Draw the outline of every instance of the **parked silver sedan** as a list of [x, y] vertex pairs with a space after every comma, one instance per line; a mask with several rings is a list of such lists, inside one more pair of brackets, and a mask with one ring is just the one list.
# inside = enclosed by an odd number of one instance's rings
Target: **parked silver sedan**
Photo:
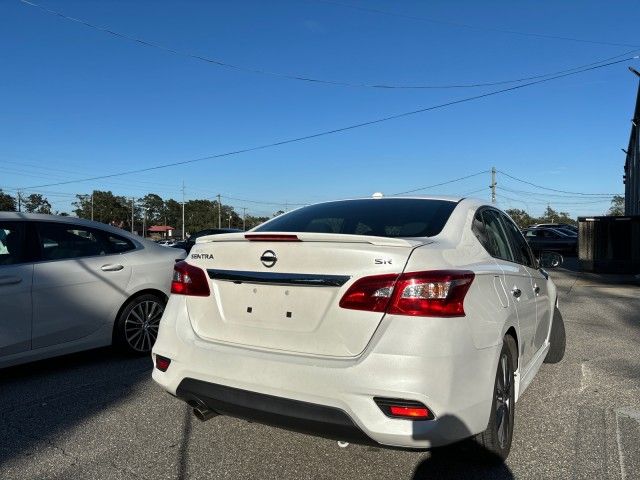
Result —
[[0, 368], [21, 363], [113, 344], [131, 352], [148, 353], [155, 342], [159, 325], [170, 288], [173, 263], [186, 255], [183, 251], [165, 248], [119, 229], [100, 223], [70, 217], [2, 212], [0, 216]]

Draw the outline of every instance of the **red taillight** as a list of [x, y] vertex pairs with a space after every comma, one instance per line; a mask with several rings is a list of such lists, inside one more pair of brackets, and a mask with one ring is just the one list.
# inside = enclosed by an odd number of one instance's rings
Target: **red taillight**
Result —
[[474, 278], [474, 273], [470, 271], [443, 271], [412, 272], [399, 275], [394, 274], [365, 277], [355, 282], [344, 295], [340, 302], [342, 308], [382, 312], [399, 315], [446, 317], [456, 317], [465, 315], [463, 305], [465, 296]]
[[422, 418], [426, 419], [430, 416], [429, 412], [427, 408], [416, 407], [396, 406], [391, 405], [389, 409], [391, 415], [397, 417], [418, 418]]
[[174, 264], [174, 271], [171, 286], [171, 294], [194, 296], [210, 296], [209, 283], [206, 274], [202, 269], [189, 264], [183, 261]]
[[171, 360], [168, 358], [158, 355], [156, 355], [155, 364], [156, 368], [161, 371], [166, 372], [169, 367]]
[[245, 234], [245, 238], [250, 241], [270, 241], [275, 242], [300, 241], [296, 234]]
[[386, 311], [393, 289], [394, 284], [400, 275], [396, 274], [388, 274], [375, 276], [365, 277], [358, 280], [351, 286], [339, 302], [339, 306], [343, 308], [350, 309], [378, 312], [382, 312]]

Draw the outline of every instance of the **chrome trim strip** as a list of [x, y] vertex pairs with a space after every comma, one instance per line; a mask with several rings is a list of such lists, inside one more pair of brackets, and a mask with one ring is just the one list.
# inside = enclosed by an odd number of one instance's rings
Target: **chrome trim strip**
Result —
[[343, 275], [308, 274], [296, 273], [253, 272], [249, 271], [207, 269], [208, 276], [214, 280], [228, 281], [240, 284], [243, 283], [262, 284], [279, 285], [289, 285], [331, 287], [338, 287], [343, 285], [352, 277]]

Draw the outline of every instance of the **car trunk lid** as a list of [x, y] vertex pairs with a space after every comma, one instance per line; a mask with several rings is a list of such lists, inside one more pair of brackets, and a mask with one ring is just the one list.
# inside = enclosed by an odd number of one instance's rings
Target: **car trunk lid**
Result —
[[208, 275], [211, 291], [211, 297], [187, 297], [188, 310], [194, 330], [202, 339], [264, 349], [303, 354], [344, 357], [355, 356], [363, 352], [385, 313], [343, 309], [339, 305], [340, 299], [354, 281], [365, 276], [394, 273], [401, 274], [413, 249], [426, 241], [370, 236], [302, 232], [298, 234], [270, 232], [269, 234], [241, 234], [221, 235], [199, 239], [187, 261], [204, 269]]

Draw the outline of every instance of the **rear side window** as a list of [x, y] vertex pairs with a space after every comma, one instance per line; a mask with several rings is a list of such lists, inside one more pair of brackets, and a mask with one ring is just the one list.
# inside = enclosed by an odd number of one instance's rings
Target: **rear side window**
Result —
[[22, 225], [17, 222], [0, 222], [0, 266], [5, 265], [12, 265], [22, 263], [25, 257], [25, 253], [24, 239]]
[[388, 237], [431, 237], [440, 233], [457, 204], [453, 201], [421, 199], [399, 199], [368, 199], [331, 202], [308, 206], [283, 215], [259, 227], [254, 231], [267, 232], [308, 232], [365, 235]]
[[40, 223], [39, 228], [40, 243], [43, 260], [58, 260], [103, 255], [107, 254], [106, 247], [99, 234], [95, 231], [83, 228], [78, 226], [58, 223]]

